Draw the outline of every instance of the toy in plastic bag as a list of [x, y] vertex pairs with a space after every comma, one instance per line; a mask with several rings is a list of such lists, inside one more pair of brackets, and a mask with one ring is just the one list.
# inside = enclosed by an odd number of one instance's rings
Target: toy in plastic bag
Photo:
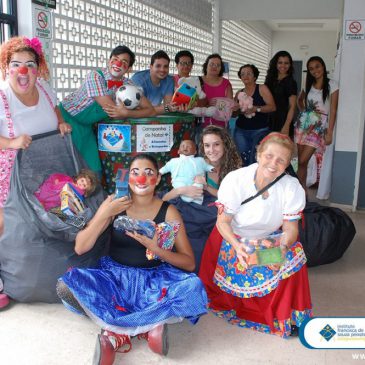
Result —
[[127, 169], [118, 169], [117, 172], [115, 182], [116, 187], [114, 200], [120, 198], [124, 196], [128, 196], [129, 198], [129, 170]]
[[143, 235], [147, 236], [149, 238], [154, 238], [156, 227], [155, 229], [156, 224], [151, 220], [140, 220], [131, 218], [125, 215], [122, 215], [115, 219], [113, 226], [115, 229], [125, 231], [136, 232]]
[[282, 264], [285, 260], [285, 255], [280, 245], [281, 237], [285, 234], [281, 232], [279, 233], [275, 233], [265, 237], [257, 239], [251, 239], [241, 238], [240, 240], [249, 256], [246, 261], [248, 266], [261, 266], [278, 265]]
[[[158, 236], [158, 243], [159, 247], [168, 250], [172, 250], [178, 231], [180, 227], [180, 222], [163, 222], [156, 225], [156, 229]], [[146, 256], [148, 260], [158, 259], [160, 258], [150, 250], [146, 248]]]

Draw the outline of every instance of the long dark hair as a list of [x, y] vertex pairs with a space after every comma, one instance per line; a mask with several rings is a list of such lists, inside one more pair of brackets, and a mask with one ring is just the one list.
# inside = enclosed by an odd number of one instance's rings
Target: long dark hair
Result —
[[219, 175], [219, 184], [227, 174], [232, 171], [242, 167], [242, 160], [237, 150], [236, 146], [229, 133], [227, 129], [217, 126], [213, 125], [209, 125], [203, 129], [200, 139], [199, 144], [199, 154], [207, 159], [206, 154], [205, 156], [203, 138], [207, 135], [212, 134], [216, 135], [220, 137], [223, 143], [224, 147], [224, 153], [222, 157], [220, 170]]
[[290, 66], [288, 70], [288, 76], [292, 77], [294, 72], [293, 62], [292, 57], [289, 52], [283, 50], [278, 52], [274, 55], [270, 61], [265, 81], [265, 83], [269, 88], [271, 91], [273, 87], [276, 81], [277, 81], [278, 75], [277, 65], [279, 57], [285, 57], [289, 58]]
[[307, 102], [308, 94], [311, 88], [315, 81], [315, 79], [310, 73], [308, 68], [310, 63], [314, 61], [318, 61], [323, 67], [324, 68], [323, 77], [322, 96], [323, 102], [324, 104], [326, 100], [329, 95], [330, 89], [329, 83], [329, 79], [328, 77], [325, 63], [321, 57], [317, 56], [314, 56], [309, 58], [306, 65], [307, 70], [306, 81], [306, 90], [305, 88], [306, 96], [306, 100]]

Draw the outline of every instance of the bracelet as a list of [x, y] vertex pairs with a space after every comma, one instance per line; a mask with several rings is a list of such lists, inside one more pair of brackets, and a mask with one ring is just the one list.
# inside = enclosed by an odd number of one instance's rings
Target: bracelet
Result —
[[171, 112], [170, 111], [167, 103], [164, 107], [164, 111], [167, 113]]

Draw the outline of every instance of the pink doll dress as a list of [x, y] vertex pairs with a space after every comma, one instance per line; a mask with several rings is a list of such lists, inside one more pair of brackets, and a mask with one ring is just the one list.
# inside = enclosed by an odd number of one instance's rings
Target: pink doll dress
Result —
[[71, 183], [76, 190], [80, 192], [81, 195], [84, 195], [84, 191], [76, 187], [71, 177], [64, 174], [56, 173], [49, 176], [42, 184], [34, 194], [40, 202], [47, 212], [48, 211], [53, 208], [61, 206], [60, 193], [63, 188], [67, 183]]

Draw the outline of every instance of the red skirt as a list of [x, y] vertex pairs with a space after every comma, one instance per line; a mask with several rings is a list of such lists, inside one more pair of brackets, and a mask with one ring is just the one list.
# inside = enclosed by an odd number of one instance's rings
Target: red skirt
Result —
[[291, 325], [296, 325], [299, 327], [304, 320], [312, 316], [311, 307], [312, 309], [307, 269], [306, 264], [297, 272], [289, 277], [280, 281], [278, 287], [265, 296], [248, 298], [240, 298], [227, 293], [221, 290], [217, 285], [213, 283], [213, 278], [220, 249], [222, 238], [216, 226], [215, 226], [206, 243], [202, 258], [199, 275], [205, 286], [208, 296], [210, 309], [221, 317], [225, 317], [231, 323], [265, 332], [277, 334], [283, 337], [290, 335], [290, 329]]

